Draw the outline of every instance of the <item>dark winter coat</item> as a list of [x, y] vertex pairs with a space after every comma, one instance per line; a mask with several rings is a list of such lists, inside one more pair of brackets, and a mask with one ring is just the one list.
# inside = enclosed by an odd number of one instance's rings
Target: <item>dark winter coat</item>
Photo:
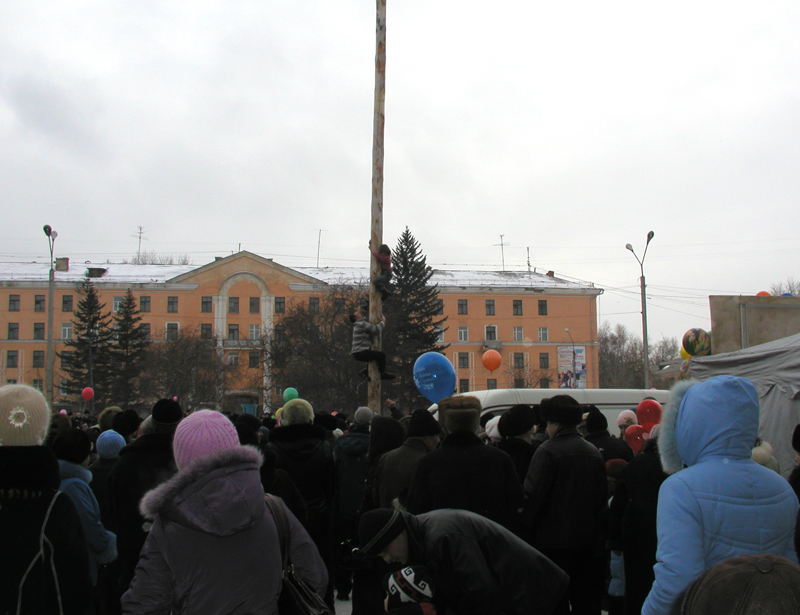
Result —
[[0, 613], [15, 613], [30, 613], [84, 615], [92, 603], [92, 588], [88, 550], [77, 511], [70, 498], [57, 490], [60, 484], [58, 461], [50, 449], [42, 446], [18, 447], [0, 446]]
[[146, 538], [145, 521], [139, 510], [140, 501], [145, 494], [167, 480], [177, 472], [172, 450], [172, 434], [151, 433], [143, 435], [120, 450], [120, 457], [109, 475], [109, 499], [111, 512], [117, 532], [117, 545], [121, 571], [120, 588], [123, 592], [130, 583]]
[[601, 452], [604, 462], [614, 459], [620, 459], [630, 462], [634, 457], [634, 453], [624, 440], [612, 437], [606, 429], [589, 433], [585, 435], [585, 440], [593, 444]]
[[275, 468], [278, 462], [276, 453], [269, 449], [260, 449], [264, 460], [260, 470], [260, 479], [265, 492], [280, 497], [299, 521], [305, 525], [307, 518], [307, 508], [302, 496], [290, 475], [284, 470]]
[[551, 613], [566, 590], [569, 580], [564, 572], [543, 555], [506, 529], [482, 516], [461, 510], [439, 510], [416, 516], [401, 512], [408, 531], [409, 541], [409, 565], [421, 564], [428, 568], [435, 589], [434, 601], [440, 600], [460, 615], [547, 615]]
[[536, 441], [532, 444], [515, 437], [501, 439], [496, 447], [508, 454], [511, 458], [521, 484], [526, 476], [533, 456], [540, 443]]
[[534, 546], [540, 549], [591, 549], [597, 547], [600, 536], [599, 517], [606, 507], [608, 493], [605, 466], [602, 456], [597, 448], [583, 439], [576, 427], [562, 427], [554, 436], [539, 447], [533, 457], [524, 485], [529, 500], [532, 523], [532, 539]]
[[452, 508], [472, 511], [513, 530], [518, 530], [518, 513], [522, 506], [523, 496], [522, 487], [511, 459], [507, 454], [492, 446], [485, 445], [476, 434], [467, 431], [455, 431], [446, 437], [438, 449], [419, 460], [409, 491], [407, 504], [409, 513], [418, 514], [445, 508]]
[[109, 530], [115, 532], [114, 524], [110, 509], [110, 504], [108, 490], [108, 481], [110, 473], [119, 457], [106, 459], [100, 458], [88, 468], [92, 475], [90, 486], [97, 500], [100, 509], [101, 521], [104, 527]]
[[345, 520], [354, 520], [362, 500], [370, 464], [367, 455], [369, 443], [369, 427], [354, 426], [349, 432], [342, 435], [338, 438], [333, 454], [337, 470], [338, 486], [338, 518]]
[[[173, 613], [206, 615], [240, 613], [277, 613], [277, 601], [281, 587], [281, 562], [276, 528], [265, 502], [259, 475], [261, 456], [253, 447], [236, 447], [202, 457], [164, 484], [149, 492], [141, 502], [143, 516], [153, 521], [131, 586], [122, 599], [123, 613]], [[327, 584], [327, 573], [311, 540], [295, 517], [287, 511], [291, 527], [292, 559], [295, 569], [321, 594]]]
[[100, 518], [100, 509], [94, 494], [89, 486], [92, 476], [90, 471], [76, 464], [63, 460], [59, 460], [59, 467], [61, 479], [60, 490], [68, 496], [74, 503], [78, 512], [90, 556], [90, 571], [93, 585], [97, 585], [97, 579], [99, 564], [108, 564], [117, 559], [116, 535], [104, 528]]
[[399, 447], [383, 454], [376, 464], [372, 487], [373, 491], [373, 498], [379, 508], [393, 508], [393, 499], [398, 498], [403, 506], [407, 503], [408, 492], [419, 461], [421, 459], [431, 452], [425, 445], [422, 438], [410, 437]]

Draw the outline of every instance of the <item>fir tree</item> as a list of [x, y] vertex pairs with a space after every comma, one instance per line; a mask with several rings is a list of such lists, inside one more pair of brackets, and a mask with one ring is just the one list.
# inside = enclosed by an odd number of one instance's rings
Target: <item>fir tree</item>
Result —
[[113, 370], [110, 375], [109, 397], [115, 405], [126, 407], [139, 401], [139, 376], [143, 370], [145, 356], [150, 343], [147, 334], [140, 325], [142, 318], [137, 308], [137, 302], [130, 289], [128, 289], [119, 308], [118, 312], [113, 315], [113, 327], [114, 341], [109, 350]]
[[388, 396], [394, 398], [402, 406], [410, 410], [429, 403], [418, 393], [413, 381], [413, 367], [417, 358], [425, 352], [444, 350], [447, 346], [439, 343], [438, 339], [443, 331], [446, 317], [439, 317], [440, 307], [437, 285], [429, 283], [434, 271], [427, 264], [419, 243], [407, 227], [399, 239], [392, 256], [394, 294], [384, 304], [383, 309], [387, 322], [383, 336], [383, 351], [387, 354], [388, 369], [396, 374], [396, 379], [382, 385]]
[[66, 392], [67, 397], [81, 399], [80, 394], [85, 387], [91, 387], [95, 392], [92, 405], [103, 407], [109, 399], [110, 360], [109, 347], [112, 342], [111, 317], [109, 312], [104, 312], [105, 304], [100, 303], [99, 296], [90, 278], [85, 278], [78, 288], [80, 298], [73, 322], [74, 337], [64, 343], [65, 349], [59, 356], [67, 376], [62, 385]]

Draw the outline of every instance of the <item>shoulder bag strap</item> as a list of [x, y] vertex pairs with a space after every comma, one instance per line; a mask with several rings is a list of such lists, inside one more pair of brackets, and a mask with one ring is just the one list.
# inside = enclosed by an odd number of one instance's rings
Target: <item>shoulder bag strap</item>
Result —
[[265, 502], [271, 513], [278, 533], [280, 549], [282, 560], [282, 567], [284, 571], [288, 568], [289, 551], [290, 531], [287, 517], [285, 511], [281, 502], [272, 495], [265, 493]]

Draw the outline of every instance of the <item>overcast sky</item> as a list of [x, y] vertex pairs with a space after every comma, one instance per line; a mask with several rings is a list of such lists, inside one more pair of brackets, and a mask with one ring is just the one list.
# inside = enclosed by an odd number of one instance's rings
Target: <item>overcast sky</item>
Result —
[[[515, 0], [496, 4], [466, 0], [388, 0], [384, 241], [392, 245], [408, 225], [435, 268], [502, 268], [525, 270], [529, 251], [531, 267], [606, 288], [599, 302], [600, 322], [623, 323], [640, 336], [639, 265], [624, 245], [630, 242], [641, 256], [648, 230], [656, 232], [645, 259], [650, 338], [679, 337], [690, 327], [709, 328], [708, 294], [752, 294], [799, 275], [797, 241], [800, 224], [800, 5], [797, 1], [644, 3], [640, 1], [546, 3]], [[196, 266], [244, 248], [290, 266], [316, 266], [339, 266], [368, 265], [376, 7], [367, 0], [153, 1], [132, 2], [30, 0], [0, 3], [0, 261], [48, 259], [45, 222], [59, 232], [55, 253], [78, 260], [121, 260], [137, 253], [137, 228], [144, 228], [143, 250], [189, 255]]]

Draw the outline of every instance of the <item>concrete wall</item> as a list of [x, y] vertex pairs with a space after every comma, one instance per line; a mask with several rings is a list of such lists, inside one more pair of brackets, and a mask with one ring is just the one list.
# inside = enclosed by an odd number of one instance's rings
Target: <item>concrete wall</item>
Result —
[[712, 327], [712, 345], [714, 354], [729, 352], [779, 339], [791, 335], [800, 333], [800, 297], [709, 296]]

